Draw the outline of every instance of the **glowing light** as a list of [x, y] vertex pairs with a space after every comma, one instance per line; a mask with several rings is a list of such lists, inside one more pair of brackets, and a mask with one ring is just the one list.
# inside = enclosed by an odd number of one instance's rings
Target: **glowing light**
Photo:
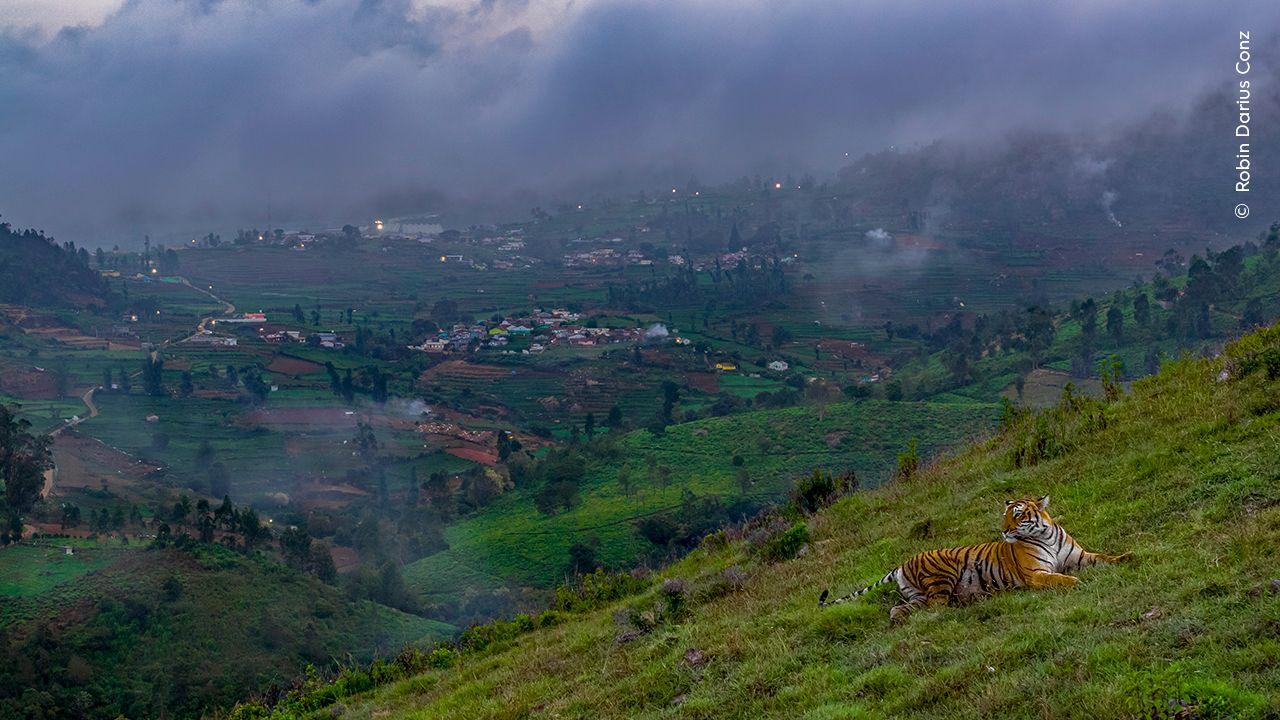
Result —
[[440, 262], [442, 263], [446, 262], [446, 256], [442, 256], [444, 255], [440, 256]]
[[677, 192], [676, 188], [672, 188], [671, 192], [673, 193], [673, 194]]
[[375, 220], [374, 225], [377, 231], [380, 232], [383, 230], [384, 224], [382, 220]]
[[582, 210], [584, 205], [578, 204], [577, 207], [578, 210]]
[[779, 182], [775, 182], [775, 189], [780, 189], [781, 187], [781, 183]]

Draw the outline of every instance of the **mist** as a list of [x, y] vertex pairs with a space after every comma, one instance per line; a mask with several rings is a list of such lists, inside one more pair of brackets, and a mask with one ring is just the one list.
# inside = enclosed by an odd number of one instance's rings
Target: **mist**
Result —
[[1236, 1], [1175, 8], [1148, 2], [1007, 3], [971, 4], [712, 1], [679, 4], [633, 0], [490, 0], [431, 4], [399, 0], [129, 0], [100, 20], [74, 27], [32, 25], [32, 12], [0, 24], [0, 158], [0, 211], [8, 222], [45, 228], [56, 236], [92, 246], [135, 242], [144, 232], [163, 242], [239, 226], [312, 226], [430, 211], [492, 219], [523, 217], [532, 205], [698, 180], [714, 183], [753, 173], [828, 175], [864, 152], [942, 138], [988, 140], [1016, 128], [1106, 131], [1158, 111], [1181, 113], [1198, 95], [1231, 82], [1236, 30], [1252, 28], [1255, 38], [1272, 35], [1280, 22], [1276, 3]]

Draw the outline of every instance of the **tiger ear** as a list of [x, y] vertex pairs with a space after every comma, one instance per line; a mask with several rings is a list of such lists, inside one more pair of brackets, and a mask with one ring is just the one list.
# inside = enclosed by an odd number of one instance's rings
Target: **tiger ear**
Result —
[[1010, 499], [1006, 499], [1006, 508], [1014, 504], [1014, 500]]
[[1050, 499], [1050, 495], [1044, 495], [1039, 500], [1039, 505], [1042, 510], [1047, 509]]

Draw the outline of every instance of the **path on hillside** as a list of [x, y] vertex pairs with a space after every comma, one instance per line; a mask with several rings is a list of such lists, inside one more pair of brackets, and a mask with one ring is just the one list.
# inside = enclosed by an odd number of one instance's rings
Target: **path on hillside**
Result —
[[[219, 303], [223, 305], [223, 315], [228, 316], [232, 314], [236, 311], [236, 306], [229, 301], [213, 293], [211, 289], [207, 289], [199, 287], [193, 284], [185, 277], [179, 276], [180, 282], [186, 286], [209, 297]], [[201, 318], [197, 326], [195, 334], [187, 338], [195, 337], [205, 333], [207, 324], [213, 320], [213, 316], [209, 316]]]
[[[86, 419], [99, 416], [99, 409], [93, 401], [93, 394], [98, 390], [100, 386], [90, 387], [80, 398], [88, 411], [88, 415], [84, 417], [74, 416], [48, 434], [51, 438], [69, 427], [73, 427]], [[44, 471], [44, 480], [41, 493], [41, 498], [48, 498], [54, 486], [56, 467]]]
[[[93, 400], [93, 395], [102, 386], [92, 386], [80, 397], [88, 412], [87, 416], [74, 416], [49, 433], [50, 438], [69, 428], [74, 427], [85, 420], [99, 416], [100, 412]], [[236, 309], [234, 304], [216, 295], [211, 291], [192, 284], [187, 278], [179, 276], [180, 283], [208, 297], [223, 305], [223, 315], [233, 314]], [[55, 488], [56, 466], [45, 471], [41, 493], [41, 497], [47, 499]], [[194, 334], [182, 339], [184, 340], [201, 335], [205, 332], [206, 325], [213, 320], [213, 316], [201, 317]], [[164, 347], [172, 343], [172, 339], [167, 339], [158, 347]], [[141, 371], [131, 373], [131, 377], [140, 375]], [[157, 350], [153, 350], [150, 356], [154, 359]]]

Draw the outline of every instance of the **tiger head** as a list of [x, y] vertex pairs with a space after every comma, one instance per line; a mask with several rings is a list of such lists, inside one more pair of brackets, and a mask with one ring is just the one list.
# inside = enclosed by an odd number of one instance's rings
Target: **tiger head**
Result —
[[1054, 522], [1047, 512], [1050, 497], [1046, 495], [1037, 499], [1028, 497], [1018, 500], [1007, 500], [1002, 523], [1003, 540], [1011, 543], [1021, 538], [1041, 536]]

